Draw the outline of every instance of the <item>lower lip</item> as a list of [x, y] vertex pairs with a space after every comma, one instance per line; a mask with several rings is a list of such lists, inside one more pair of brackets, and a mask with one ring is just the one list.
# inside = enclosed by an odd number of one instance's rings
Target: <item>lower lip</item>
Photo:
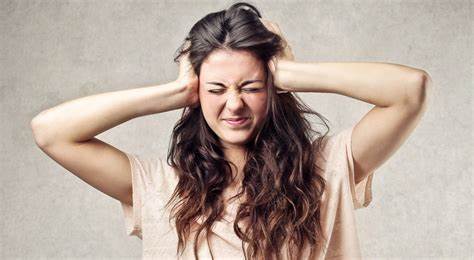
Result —
[[246, 118], [236, 121], [226, 120], [224, 120], [228, 123], [233, 126], [237, 126], [242, 125], [248, 121], [248, 118]]

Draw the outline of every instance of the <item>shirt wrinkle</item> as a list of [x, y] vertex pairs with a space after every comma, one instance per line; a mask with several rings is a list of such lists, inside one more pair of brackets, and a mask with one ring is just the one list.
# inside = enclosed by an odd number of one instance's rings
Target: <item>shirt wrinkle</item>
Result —
[[[323, 232], [328, 240], [325, 247], [312, 250], [306, 245], [303, 252], [303, 259], [347, 259], [354, 260], [361, 259], [355, 216], [355, 210], [368, 206], [372, 200], [372, 184], [373, 172], [355, 185], [354, 178], [354, 163], [352, 155], [351, 136], [354, 125], [334, 135], [326, 136], [322, 143], [320, 153], [317, 158], [318, 165], [322, 168], [321, 176], [326, 180], [327, 186], [323, 194], [320, 213]], [[169, 200], [178, 182], [177, 173], [162, 158], [145, 156], [127, 153], [132, 171], [132, 186], [133, 206], [121, 202], [127, 236], [136, 236], [142, 240], [143, 248], [143, 259], [193, 259], [194, 234], [191, 234], [192, 241], [188, 241], [183, 256], [176, 256], [178, 239], [173, 220], [169, 223], [170, 207], [164, 207], [165, 203]], [[224, 211], [223, 218], [213, 223], [208, 245], [203, 231], [200, 235], [204, 235], [204, 241], [199, 240], [198, 248], [200, 259], [211, 259], [210, 251], [211, 249], [215, 259], [244, 259], [241, 240], [233, 230], [234, 219], [238, 207], [239, 199], [235, 199], [229, 203]], [[204, 218], [200, 216], [195, 222], [202, 223]], [[281, 250], [287, 249], [286, 243]]]

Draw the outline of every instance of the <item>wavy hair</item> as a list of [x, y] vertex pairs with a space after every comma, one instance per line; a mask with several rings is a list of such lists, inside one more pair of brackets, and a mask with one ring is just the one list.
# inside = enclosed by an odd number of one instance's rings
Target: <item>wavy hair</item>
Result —
[[[323, 137], [330, 131], [324, 117], [310, 108], [294, 93], [277, 94], [268, 64], [269, 60], [284, 49], [282, 37], [266, 29], [260, 20], [261, 14], [253, 5], [239, 1], [225, 10], [208, 14], [194, 25], [178, 50], [173, 61], [178, 62], [180, 56], [189, 52], [189, 59], [196, 75], [200, 75], [201, 64], [210, 53], [218, 49], [245, 50], [255, 54], [264, 64], [268, 79], [272, 82], [268, 88], [267, 116], [249, 142], [245, 144], [247, 153], [240, 190], [233, 198], [241, 196], [245, 198], [238, 208], [233, 227], [235, 233], [242, 241], [242, 249], [246, 259], [278, 259], [282, 257], [280, 250], [284, 243], [288, 243], [287, 257], [291, 259], [299, 259], [305, 241], [313, 248], [320, 246], [323, 241], [327, 241], [323, 234], [320, 219], [320, 207], [322, 195], [326, 185], [324, 178], [318, 172], [322, 169], [316, 165], [316, 153], [320, 150], [321, 139], [314, 137], [322, 133], [312, 130], [310, 121], [305, 118], [305, 114], [317, 115], [328, 129]], [[194, 255], [198, 259], [197, 252], [198, 238], [204, 229], [207, 241], [213, 223], [220, 220], [224, 211], [223, 191], [233, 180], [230, 161], [225, 158], [219, 139], [206, 122], [200, 106], [183, 108], [181, 117], [174, 127], [166, 162], [176, 170], [179, 181], [170, 199], [167, 203], [167, 207], [174, 201], [170, 222], [174, 218], [179, 240], [177, 251], [183, 252], [190, 235], [193, 224], [201, 215], [204, 220], [198, 227], [194, 237]], [[238, 223], [245, 220], [249, 223], [242, 231]]]

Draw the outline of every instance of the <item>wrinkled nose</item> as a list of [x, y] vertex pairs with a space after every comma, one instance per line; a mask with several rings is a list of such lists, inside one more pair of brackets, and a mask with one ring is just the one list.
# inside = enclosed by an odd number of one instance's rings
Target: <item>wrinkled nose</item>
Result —
[[227, 109], [233, 113], [233, 114], [237, 114], [237, 112], [243, 108], [244, 108], [244, 103], [240, 95], [237, 91], [232, 91], [228, 96], [226, 105]]

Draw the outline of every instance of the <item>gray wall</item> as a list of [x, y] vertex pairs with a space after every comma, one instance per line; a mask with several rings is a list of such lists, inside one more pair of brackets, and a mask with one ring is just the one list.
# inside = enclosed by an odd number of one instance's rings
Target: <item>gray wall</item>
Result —
[[[66, 101], [88, 95], [168, 82], [176, 78], [178, 69], [172, 60], [174, 52], [192, 25], [206, 14], [229, 6], [233, 1], [4, 1], [0, 1], [1, 26], [1, 121], [2, 125], [1, 166], [1, 258], [50, 258], [81, 257], [94, 258], [141, 257], [141, 242], [136, 237], [126, 237], [120, 203], [89, 186], [59, 165], [35, 146], [29, 123], [36, 114], [45, 109]], [[467, 259], [472, 253], [472, 77], [472, 1], [424, 1], [420, 0], [398, 1], [355, 0], [348, 1], [253, 1], [266, 18], [278, 23], [292, 46], [298, 61], [374, 61], [398, 63], [426, 70], [432, 76], [435, 86], [434, 101], [417, 128], [404, 145], [376, 172], [373, 185], [374, 197], [370, 207], [357, 211], [358, 228], [364, 259], [379, 259], [397, 257], [402, 259], [437, 258]], [[141, 154], [166, 155], [171, 129], [181, 112], [177, 110], [131, 120], [97, 137], [125, 151]], [[302, 97], [316, 110], [331, 120], [332, 133], [356, 123], [373, 105], [335, 94], [303, 93]]]

